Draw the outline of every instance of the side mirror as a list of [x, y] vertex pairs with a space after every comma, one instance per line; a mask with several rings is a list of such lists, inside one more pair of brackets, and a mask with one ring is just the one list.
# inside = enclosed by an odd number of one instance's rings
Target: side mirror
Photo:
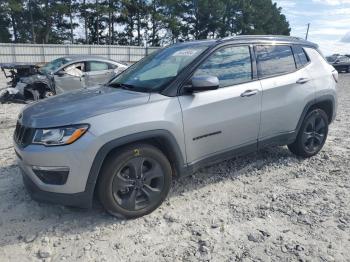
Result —
[[191, 79], [191, 85], [190, 85], [185, 88], [187, 92], [191, 92], [189, 93], [204, 91], [215, 90], [219, 88], [219, 79], [215, 76], [196, 76]]
[[56, 75], [60, 77], [64, 76], [66, 73], [65, 71], [61, 70], [57, 72], [56, 71]]

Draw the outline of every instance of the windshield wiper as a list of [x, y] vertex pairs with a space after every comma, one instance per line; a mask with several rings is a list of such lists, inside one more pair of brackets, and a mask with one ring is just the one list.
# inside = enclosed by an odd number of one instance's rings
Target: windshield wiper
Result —
[[108, 85], [108, 86], [116, 88], [120, 88], [128, 90], [134, 89], [135, 87], [134, 85], [119, 83], [112, 83]]

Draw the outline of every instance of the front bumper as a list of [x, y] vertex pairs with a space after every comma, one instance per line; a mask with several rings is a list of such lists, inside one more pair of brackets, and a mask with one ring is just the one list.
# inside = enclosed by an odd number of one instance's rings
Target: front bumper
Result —
[[[23, 181], [29, 192], [35, 200], [85, 208], [91, 207], [94, 193], [94, 183], [90, 183], [88, 179], [92, 163], [97, 150], [94, 145], [95, 141], [95, 137], [91, 133], [87, 132], [84, 136], [74, 143], [66, 146], [48, 147], [41, 145], [29, 145], [23, 148], [14, 143], [14, 146], [17, 157], [17, 162], [23, 176]], [[41, 178], [35, 171], [39, 167], [43, 167], [48, 170], [51, 167], [66, 167], [69, 171], [68, 177], [64, 183], [49, 183]]]
[[92, 205], [92, 196], [93, 192], [83, 191], [85, 192], [71, 194], [57, 193], [45, 191], [40, 189], [22, 169], [21, 170], [24, 184], [27, 190], [33, 199], [38, 201], [43, 202], [58, 204], [67, 206], [71, 206], [85, 208], [90, 208]]

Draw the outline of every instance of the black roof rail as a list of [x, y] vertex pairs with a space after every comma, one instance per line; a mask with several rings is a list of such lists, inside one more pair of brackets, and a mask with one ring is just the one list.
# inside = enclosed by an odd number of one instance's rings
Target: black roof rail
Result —
[[218, 43], [222, 42], [231, 41], [277, 41], [282, 42], [299, 43], [305, 45], [312, 46], [317, 48], [319, 47], [315, 44], [311, 42], [305, 40], [299, 37], [292, 36], [278, 35], [238, 35], [234, 36], [231, 36], [223, 38], [217, 40]]

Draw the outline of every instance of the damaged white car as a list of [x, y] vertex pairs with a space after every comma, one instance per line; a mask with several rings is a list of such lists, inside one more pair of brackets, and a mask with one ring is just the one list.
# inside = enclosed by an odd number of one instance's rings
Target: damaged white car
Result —
[[[18, 65], [6, 64], [0, 65], [6, 77], [12, 79], [9, 83], [9, 87], [3, 90], [0, 95], [0, 102], [4, 103], [12, 101], [18, 101], [37, 100], [76, 89], [92, 87], [98, 85], [107, 83], [110, 79], [126, 69], [128, 65], [108, 59], [95, 56], [91, 56], [79, 55], [59, 58], [52, 61], [39, 68], [28, 64], [25, 71], [22, 63], [20, 68]], [[10, 70], [8, 74], [6, 74], [6, 69]]]

